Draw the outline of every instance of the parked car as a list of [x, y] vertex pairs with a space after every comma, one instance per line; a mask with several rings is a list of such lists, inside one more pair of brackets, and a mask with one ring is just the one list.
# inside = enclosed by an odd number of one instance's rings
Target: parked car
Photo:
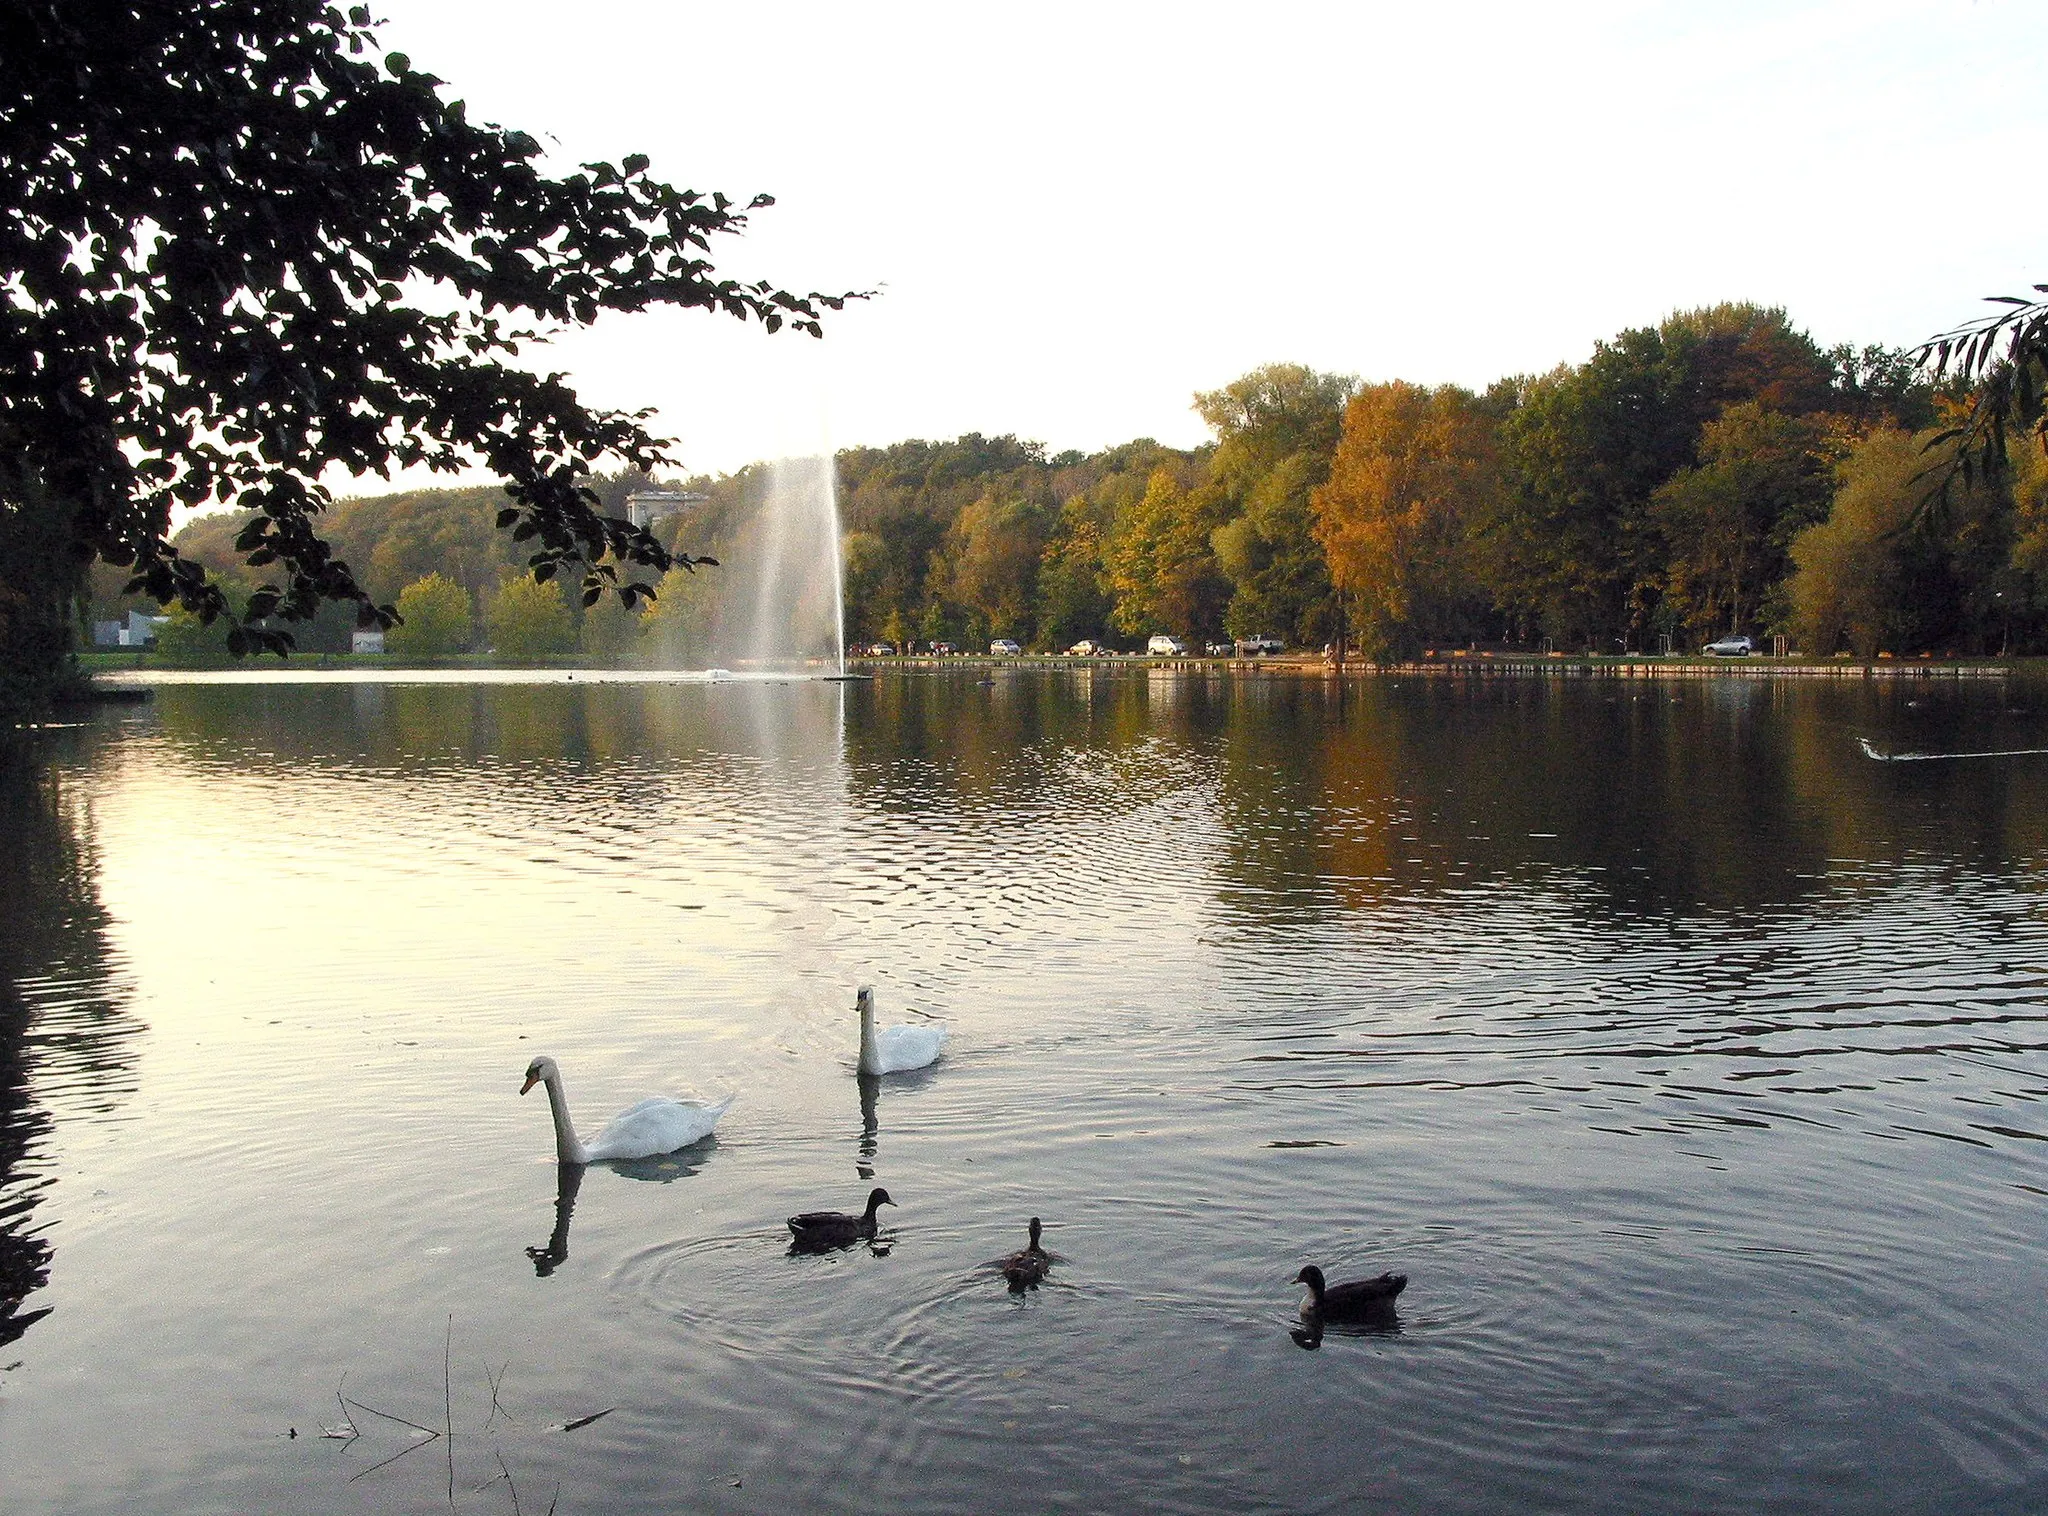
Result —
[[1111, 650], [1093, 639], [1083, 639], [1066, 650], [1068, 656], [1088, 657], [1108, 655]]
[[892, 644], [885, 642], [876, 642], [869, 645], [865, 651], [868, 656], [893, 656], [896, 650]]
[[1206, 643], [1206, 651], [1212, 657], [1227, 657], [1232, 655], [1234, 651], [1234, 644], [1226, 641]]
[[1276, 655], [1284, 651], [1284, 644], [1278, 639], [1265, 634], [1256, 634], [1252, 636], [1238, 639], [1235, 650], [1240, 657], [1252, 657], [1266, 655]]
[[1730, 636], [1708, 644], [1702, 651], [1707, 656], [1741, 657], [1749, 656], [1755, 651], [1752, 639], [1747, 636]]
[[1147, 645], [1147, 656], [1162, 657], [1183, 657], [1188, 655], [1187, 645], [1178, 638], [1163, 634], [1155, 634], [1149, 638]]
[[1017, 642], [1008, 638], [995, 638], [989, 645], [989, 656], [1007, 657], [1020, 655], [1022, 650]]
[[957, 654], [958, 650], [954, 644], [948, 641], [935, 641], [932, 646], [932, 653], [936, 656], [947, 656]]

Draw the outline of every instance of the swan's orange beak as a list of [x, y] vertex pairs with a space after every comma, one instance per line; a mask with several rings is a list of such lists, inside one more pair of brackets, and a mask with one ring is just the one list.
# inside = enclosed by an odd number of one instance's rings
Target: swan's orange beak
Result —
[[522, 1095], [528, 1092], [539, 1081], [535, 1076], [529, 1075], [525, 1080], [522, 1085], [519, 1093]]

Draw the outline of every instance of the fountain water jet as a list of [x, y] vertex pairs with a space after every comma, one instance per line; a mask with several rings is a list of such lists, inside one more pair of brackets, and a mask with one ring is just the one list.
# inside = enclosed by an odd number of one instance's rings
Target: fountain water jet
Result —
[[830, 662], [837, 678], [845, 678], [844, 595], [834, 459], [825, 456], [783, 459], [763, 467], [738, 534], [724, 551], [711, 643], [724, 660], [773, 666]]

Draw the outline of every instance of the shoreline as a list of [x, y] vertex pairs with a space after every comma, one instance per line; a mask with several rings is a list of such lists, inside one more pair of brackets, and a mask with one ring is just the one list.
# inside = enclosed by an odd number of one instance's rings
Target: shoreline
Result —
[[1629, 657], [1611, 658], [1526, 654], [1485, 655], [1474, 657], [1429, 658], [1382, 663], [1350, 658], [1339, 664], [1321, 657], [1159, 658], [1136, 655], [1090, 658], [1042, 655], [995, 658], [972, 655], [902, 655], [848, 660], [847, 667], [873, 671], [907, 667], [939, 671], [952, 666], [1075, 669], [1162, 668], [1206, 672], [1270, 674], [1307, 678], [1431, 677], [1444, 678], [1617, 678], [1672, 679], [1782, 677], [1864, 679], [1908, 678], [1999, 679], [2024, 676], [2043, 660], [1804, 660], [1755, 657], [1744, 659]]
[[[1994, 679], [2048, 677], [2048, 660], [1837, 659], [1598, 657], [1492, 653], [1374, 663], [1360, 658], [1334, 663], [1319, 656], [1193, 657], [1021, 655], [1002, 657], [966, 654], [848, 658], [844, 668], [869, 675], [896, 670], [926, 673], [992, 669], [1080, 671], [1164, 670], [1194, 673], [1330, 679], [1409, 677], [1464, 679], [1716, 679], [1720, 678], [1941, 679]], [[369, 671], [484, 676], [521, 672], [587, 673], [593, 676], [634, 679], [704, 676], [710, 671], [601, 663], [564, 656], [535, 660], [491, 660], [476, 654], [413, 660], [373, 654], [307, 654], [284, 660], [160, 661], [146, 654], [82, 655], [79, 666], [95, 689], [133, 687], [135, 675], [180, 674], [341, 673]], [[809, 668], [834, 669], [821, 661]], [[750, 668], [740, 677], [760, 677]]]

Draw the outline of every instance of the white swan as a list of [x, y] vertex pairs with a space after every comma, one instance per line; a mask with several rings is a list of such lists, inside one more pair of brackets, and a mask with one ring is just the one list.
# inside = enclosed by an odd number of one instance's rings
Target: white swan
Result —
[[912, 1070], [928, 1066], [938, 1058], [947, 1035], [947, 1028], [936, 1024], [898, 1026], [877, 1030], [874, 1024], [873, 991], [863, 986], [857, 993], [857, 1006], [860, 1018], [861, 1037], [858, 1070], [861, 1074], [876, 1075]]
[[555, 1128], [558, 1161], [575, 1165], [614, 1159], [638, 1159], [675, 1151], [708, 1137], [733, 1100], [732, 1095], [714, 1104], [650, 1096], [614, 1118], [595, 1141], [587, 1146], [579, 1141], [568, 1113], [559, 1069], [553, 1057], [539, 1056], [529, 1066], [520, 1093], [525, 1094], [537, 1083], [545, 1085]]

